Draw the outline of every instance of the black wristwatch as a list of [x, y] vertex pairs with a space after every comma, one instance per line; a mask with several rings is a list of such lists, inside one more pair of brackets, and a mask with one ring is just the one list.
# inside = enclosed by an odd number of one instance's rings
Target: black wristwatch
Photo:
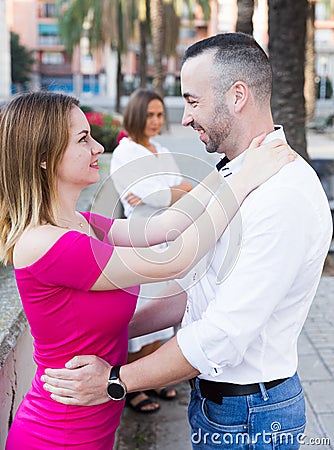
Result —
[[121, 366], [113, 366], [111, 369], [109, 378], [108, 382], [107, 391], [108, 396], [113, 400], [118, 401], [120, 401], [124, 399], [127, 393], [125, 384], [120, 380], [119, 375]]

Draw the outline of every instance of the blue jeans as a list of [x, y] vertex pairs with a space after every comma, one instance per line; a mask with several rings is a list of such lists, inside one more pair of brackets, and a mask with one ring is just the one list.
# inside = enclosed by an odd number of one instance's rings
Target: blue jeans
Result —
[[303, 440], [303, 434], [306, 422], [304, 396], [298, 375], [296, 374], [277, 386], [267, 390], [261, 382], [261, 392], [246, 396], [224, 397], [220, 405], [201, 397], [198, 387], [198, 380], [196, 380], [196, 391], [192, 390], [188, 412], [188, 416], [191, 429], [191, 440], [193, 449], [200, 450], [215, 450], [219, 449], [238, 450], [298, 450]]

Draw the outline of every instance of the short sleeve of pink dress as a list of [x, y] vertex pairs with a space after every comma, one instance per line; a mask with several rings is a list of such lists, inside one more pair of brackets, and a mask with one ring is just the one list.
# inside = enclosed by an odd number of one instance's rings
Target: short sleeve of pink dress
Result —
[[102, 405], [87, 407], [66, 406], [53, 401], [43, 388], [40, 378], [46, 367], [64, 367], [65, 362], [77, 354], [93, 354], [99, 356], [112, 364], [124, 364], [127, 358], [128, 326], [134, 312], [139, 290], [138, 286], [123, 290], [101, 291], [90, 291], [91, 287], [100, 275], [112, 254], [113, 246], [109, 243], [107, 234], [114, 221], [94, 214], [83, 213], [93, 228], [97, 239], [76, 231], [68, 231], [37, 261], [30, 266], [15, 270], [17, 284], [34, 341], [34, 357], [37, 369], [31, 388], [22, 402], [16, 415], [8, 436], [6, 450], [66, 449], [95, 450], [112, 450], [115, 431], [119, 423], [124, 402], [109, 402]]

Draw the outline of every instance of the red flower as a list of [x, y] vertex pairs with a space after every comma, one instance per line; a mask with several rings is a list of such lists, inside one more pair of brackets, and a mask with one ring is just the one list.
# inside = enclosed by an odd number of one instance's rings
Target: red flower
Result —
[[103, 124], [103, 120], [104, 116], [102, 113], [98, 112], [87, 112], [85, 114], [90, 125], [102, 126]]

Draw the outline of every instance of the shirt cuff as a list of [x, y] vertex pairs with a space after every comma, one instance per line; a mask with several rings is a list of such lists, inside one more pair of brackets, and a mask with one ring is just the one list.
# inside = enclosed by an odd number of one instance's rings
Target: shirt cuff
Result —
[[208, 359], [202, 349], [198, 338], [197, 325], [195, 321], [193, 323], [182, 328], [177, 332], [177, 341], [180, 348], [184, 356], [190, 364], [202, 374], [207, 375], [214, 377], [218, 376], [223, 372], [223, 368]]

